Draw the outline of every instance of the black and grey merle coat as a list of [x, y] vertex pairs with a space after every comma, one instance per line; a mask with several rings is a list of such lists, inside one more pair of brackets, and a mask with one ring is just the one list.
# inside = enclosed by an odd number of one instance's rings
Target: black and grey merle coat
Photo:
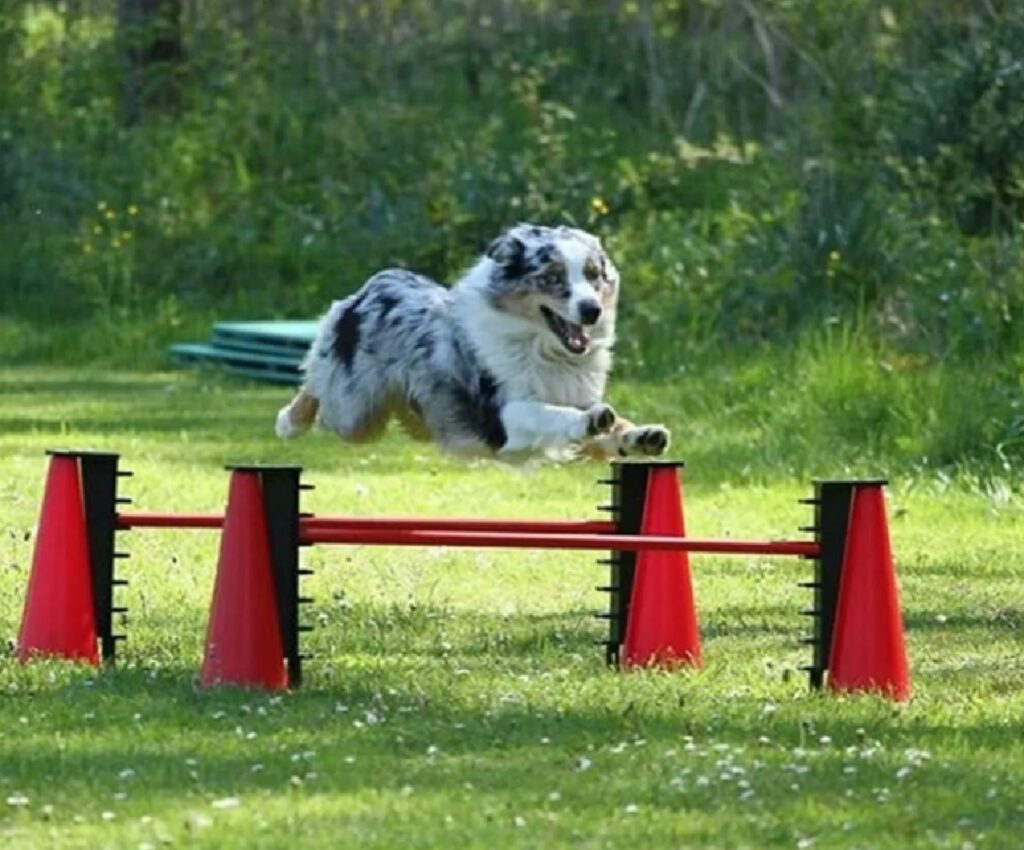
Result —
[[331, 305], [305, 362], [306, 377], [301, 391], [277, 414], [276, 433], [285, 438], [302, 434], [315, 421], [351, 442], [378, 438], [390, 419], [397, 418], [414, 436], [434, 439], [448, 452], [475, 455], [499, 452], [509, 458], [540, 453], [564, 458], [582, 450], [603, 455], [660, 454], [668, 445], [669, 434], [662, 425], [635, 426], [602, 401], [611, 360], [619, 282], [618, 273], [596, 237], [581, 230], [520, 224], [503, 233], [450, 290], [421, 275], [393, 268], [376, 274], [356, 293]]
[[506, 440], [501, 420], [499, 390], [495, 379], [474, 355], [472, 341], [456, 319], [455, 294], [426, 277], [398, 268], [376, 273], [356, 294], [334, 303], [322, 321], [320, 332], [306, 360], [307, 390], [320, 400], [320, 424], [351, 440], [375, 439], [393, 416], [415, 436], [440, 438], [451, 449], [476, 450], [481, 442], [490, 450], [499, 450]]

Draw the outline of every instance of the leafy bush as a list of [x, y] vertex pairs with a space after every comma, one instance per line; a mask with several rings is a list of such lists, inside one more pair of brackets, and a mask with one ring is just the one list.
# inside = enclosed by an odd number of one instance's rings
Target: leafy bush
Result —
[[918, 67], [901, 68], [894, 75], [892, 95], [886, 103], [887, 119], [880, 133], [883, 149], [891, 152], [898, 162], [897, 172], [905, 186], [934, 198], [960, 229], [969, 234], [1003, 233], [1019, 225], [1024, 207], [1024, 103], [1019, 97], [1024, 81], [1024, 11], [1020, 4], [1006, 4], [1006, 10], [980, 32], [968, 19], [935, 34], [922, 46], [923, 60]]
[[[87, 356], [137, 362], [148, 341], [153, 358], [174, 333], [206, 323], [212, 315], [311, 316], [383, 265], [402, 264], [451, 281], [496, 232], [517, 220], [575, 223], [603, 234], [625, 274], [619, 368], [635, 374], [685, 375], [726, 358], [739, 372], [769, 346], [792, 350], [829, 421], [890, 447], [907, 440], [905, 392], [932, 379], [894, 380], [857, 362], [886, 362], [931, 377], [955, 361], [970, 375], [982, 358], [995, 362], [978, 391], [992, 401], [957, 416], [939, 391], [933, 408], [955, 425], [920, 451], [945, 459], [1014, 434], [1017, 414], [1000, 399], [1014, 397], [1022, 353], [1024, 109], [1018, 98], [1024, 66], [1024, 13], [1017, 4], [829, 3], [652, 0], [622, 3], [460, 0], [456, 3], [218, 2], [182, 5], [182, 50], [130, 77], [117, 3], [63, 4], [16, 0], [0, 13], [0, 306], [13, 328], [45, 327], [52, 338], [13, 346], [22, 358], [70, 356], [76, 334]], [[853, 327], [869, 357], [833, 341], [809, 358], [806, 340]], [[127, 84], [173, 91], [173, 97], [144, 98], [126, 111]], [[850, 413], [843, 405], [859, 389], [872, 401]]]

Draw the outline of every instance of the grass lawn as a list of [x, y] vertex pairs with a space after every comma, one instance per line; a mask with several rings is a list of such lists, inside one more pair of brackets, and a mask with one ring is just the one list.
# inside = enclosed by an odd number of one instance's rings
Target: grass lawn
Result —
[[[917, 474], [893, 480], [889, 502], [916, 694], [906, 707], [869, 697], [843, 699], [809, 692], [803, 675], [806, 591], [796, 587], [809, 568], [797, 560], [694, 558], [706, 668], [699, 673], [615, 673], [602, 664], [603, 622], [588, 616], [605, 602], [593, 588], [607, 577], [588, 553], [323, 548], [304, 551], [309, 618], [307, 684], [287, 696], [195, 687], [218, 542], [211, 532], [134, 531], [120, 539], [133, 556], [120, 567], [132, 585], [117, 592], [129, 611], [121, 663], [106, 671], [52, 662], [18, 666], [10, 653], [21, 612], [48, 446], [118, 450], [135, 476], [123, 485], [139, 509], [217, 510], [224, 506], [227, 462], [301, 463], [316, 486], [303, 507], [319, 513], [414, 513], [571, 518], [594, 516], [603, 468], [593, 464], [525, 470], [455, 463], [397, 436], [373, 447], [349, 448], [323, 434], [285, 445], [271, 437], [273, 414], [288, 392], [191, 373], [108, 374], [35, 368], [0, 372], [0, 633], [9, 643], [0, 664], [0, 848], [27, 848], [618, 847], [809, 848], [1018, 848], [1024, 845], [1024, 502], [1015, 486]], [[694, 536], [792, 536], [808, 519], [809, 483], [765, 465], [746, 422], [711, 420], [676, 388], [619, 386], [613, 399], [644, 418], [664, 418], [674, 429], [678, 453], [687, 458], [686, 523]]]

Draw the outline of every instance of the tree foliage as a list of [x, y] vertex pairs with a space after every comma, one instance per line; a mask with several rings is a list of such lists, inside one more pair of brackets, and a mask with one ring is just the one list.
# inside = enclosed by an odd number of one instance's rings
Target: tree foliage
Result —
[[674, 367], [682, 351], [780, 341], [809, 326], [854, 320], [884, 343], [914, 357], [1014, 355], [1023, 348], [1015, 323], [1024, 303], [1021, 215], [1024, 198], [1024, 8], [1014, 2], [770, 0], [445, 0], [208, 0], [93, 0], [81, 3], [10, 1], [0, 12], [0, 308], [25, 318], [166, 317], [201, 311], [309, 316], [383, 264], [404, 264], [448, 280], [500, 229], [519, 219], [572, 222], [604, 234], [626, 273], [624, 362]]

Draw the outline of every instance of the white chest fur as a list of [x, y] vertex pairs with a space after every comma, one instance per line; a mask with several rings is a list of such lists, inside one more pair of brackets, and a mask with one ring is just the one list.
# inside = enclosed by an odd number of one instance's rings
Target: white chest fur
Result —
[[452, 290], [452, 318], [469, 339], [475, 354], [496, 380], [502, 401], [535, 401], [553, 405], [585, 409], [602, 400], [612, 360], [611, 346], [614, 340], [614, 326], [605, 325], [587, 353], [579, 356], [568, 353], [541, 322], [531, 321], [493, 306], [488, 296], [488, 283], [493, 266], [489, 259], [481, 259]]
[[534, 400], [556, 405], [586, 408], [601, 400], [605, 386], [610, 357], [607, 351], [592, 352], [584, 357], [576, 357], [571, 360], [557, 352], [553, 354], [534, 339], [523, 344], [518, 341], [490, 346], [482, 354], [490, 371], [495, 374], [503, 388], [506, 400]]
[[456, 299], [455, 317], [470, 340], [475, 354], [500, 387], [502, 401], [530, 400], [585, 409], [602, 399], [611, 363], [611, 350], [603, 341], [585, 355], [573, 356], [561, 350], [558, 342], [534, 325], [491, 308], [478, 292], [462, 290]]

